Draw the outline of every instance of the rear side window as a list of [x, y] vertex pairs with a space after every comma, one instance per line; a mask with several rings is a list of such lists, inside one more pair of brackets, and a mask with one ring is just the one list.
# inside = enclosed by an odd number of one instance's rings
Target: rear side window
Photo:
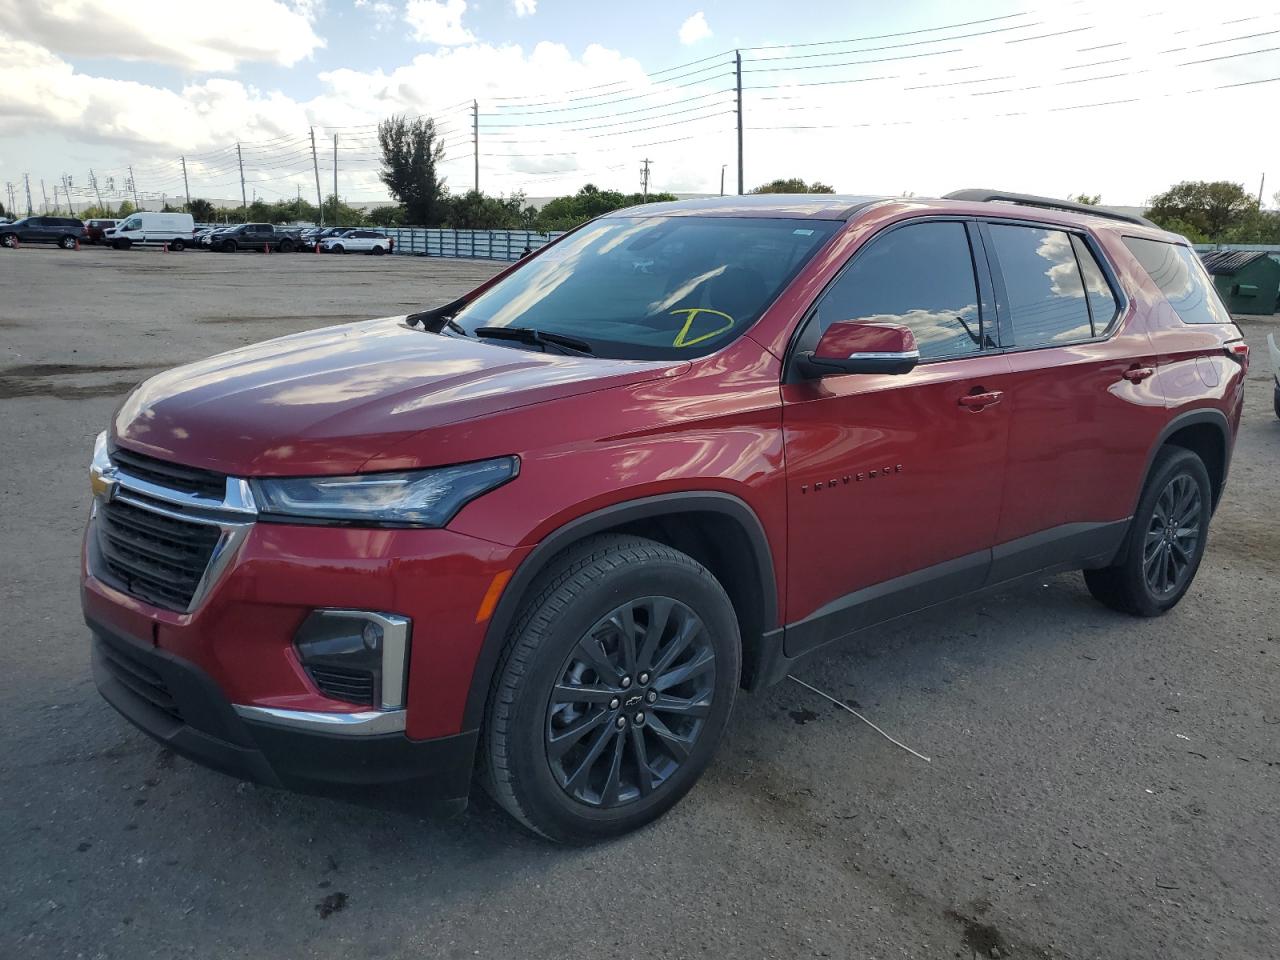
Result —
[[836, 321], [856, 320], [860, 322], [900, 324], [912, 329], [923, 361], [976, 354], [980, 349], [982, 332], [973, 262], [965, 226], [958, 222], [926, 222], [897, 228], [871, 242], [827, 291], [818, 305], [816, 319], [820, 331]]
[[1118, 313], [1118, 305], [1114, 293], [1093, 254], [1082, 238], [1072, 235], [1071, 240], [1082, 275], [1095, 336], [1102, 336], [1107, 332]]
[[992, 224], [988, 228], [1004, 287], [1004, 305], [1012, 330], [1013, 346], [1019, 348], [1059, 345], [1092, 338], [1093, 330], [1084, 284], [1071, 236], [1064, 231], [1027, 226]]
[[1123, 242], [1159, 288], [1183, 322], [1194, 324], [1203, 323], [1231, 323], [1231, 317], [1213, 289], [1195, 253], [1186, 246], [1141, 238], [1124, 237]]

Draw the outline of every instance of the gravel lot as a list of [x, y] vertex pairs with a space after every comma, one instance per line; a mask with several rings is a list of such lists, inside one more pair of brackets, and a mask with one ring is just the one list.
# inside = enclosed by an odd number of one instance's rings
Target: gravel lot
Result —
[[0, 648], [0, 957], [346, 957], [851, 957], [1274, 958], [1280, 938], [1280, 514], [1280, 422], [1272, 415], [1264, 333], [1280, 330], [1280, 317], [1243, 323], [1255, 353], [1246, 416], [1229, 485], [1196, 586], [1176, 611], [1156, 622], [1125, 618], [1092, 603], [1078, 574], [1057, 577], [902, 620], [849, 647], [815, 655], [797, 675], [849, 702], [933, 761], [922, 763], [794, 683], [741, 699], [717, 762], [687, 800], [655, 827], [613, 844], [585, 850], [556, 849], [525, 835], [479, 795], [464, 818], [438, 823], [245, 785], [167, 754], [110, 710], [93, 688], [77, 595], [77, 555], [88, 495], [86, 469], [92, 438], [130, 387], [156, 370], [281, 333], [444, 302], [497, 269], [492, 263], [389, 257], [24, 250], [0, 252], [0, 602], [7, 634]]

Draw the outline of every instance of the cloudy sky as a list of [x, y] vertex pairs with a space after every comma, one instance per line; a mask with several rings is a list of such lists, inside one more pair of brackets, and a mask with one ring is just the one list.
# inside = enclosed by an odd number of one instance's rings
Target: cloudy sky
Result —
[[991, 186], [1044, 194], [1101, 193], [1105, 202], [1137, 205], [1178, 179], [1232, 179], [1256, 191], [1260, 174], [1273, 163], [1268, 197], [1280, 186], [1280, 13], [1274, 0], [1238, 0], [1222, 7], [1184, 0], [918, 0], [894, 4], [876, 0], [655, 0], [639, 5], [576, 0], [0, 0], [0, 183], [13, 183], [23, 208], [27, 173], [36, 207], [69, 177], [76, 200], [92, 198], [91, 168], [105, 197], [124, 198], [130, 166], [142, 196], [181, 196], [185, 155], [192, 196], [239, 201], [239, 145], [249, 197], [316, 196], [310, 132], [314, 128], [323, 191], [332, 192], [336, 134], [338, 191], [351, 202], [380, 200], [375, 124], [392, 113], [435, 116], [447, 147], [445, 171], [452, 190], [469, 189], [473, 178], [471, 101], [479, 104], [481, 188], [540, 197], [574, 191], [583, 183], [638, 190], [641, 159], [651, 159], [652, 189], [703, 193], [736, 188], [734, 50], [742, 50], [747, 187], [784, 175], [823, 180], [845, 193], [935, 194], [966, 186]]

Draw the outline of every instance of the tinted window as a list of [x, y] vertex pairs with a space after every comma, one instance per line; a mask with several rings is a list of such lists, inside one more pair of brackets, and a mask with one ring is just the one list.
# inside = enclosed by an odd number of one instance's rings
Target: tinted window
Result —
[[1191, 249], [1182, 245], [1125, 236], [1122, 240], [1162, 292], [1182, 320], [1187, 323], [1230, 323], [1231, 319], [1208, 280], [1199, 259]]
[[1082, 273], [1095, 336], [1103, 336], [1107, 331], [1118, 313], [1118, 305], [1113, 291], [1100, 267], [1088, 246], [1080, 237], [1073, 235], [1071, 239], [1078, 263]]
[[923, 360], [960, 356], [980, 351], [981, 324], [974, 270], [965, 225], [957, 222], [928, 222], [901, 227], [873, 240], [838, 278], [819, 303], [816, 313], [819, 330], [833, 322], [851, 320], [863, 322], [900, 324], [910, 328], [914, 334]]
[[[699, 216], [647, 217], [605, 217], [581, 228], [512, 272], [461, 309], [454, 319], [470, 335], [485, 326], [522, 326], [585, 340], [599, 356], [638, 359], [680, 359], [706, 355], [728, 344], [749, 328], [821, 245], [841, 224], [834, 221]], [[520, 348], [519, 344], [490, 338], [489, 343]]]
[[1012, 330], [1013, 346], [1020, 348], [1055, 345], [1090, 338], [1093, 334], [1084, 286], [1069, 234], [1062, 231], [1031, 227], [992, 224], [989, 230], [1005, 289], [1005, 308]]

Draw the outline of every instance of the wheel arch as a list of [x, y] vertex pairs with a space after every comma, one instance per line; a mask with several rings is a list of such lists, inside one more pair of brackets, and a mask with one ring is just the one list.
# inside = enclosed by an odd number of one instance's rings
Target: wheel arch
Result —
[[[1158, 452], [1166, 446], [1177, 446], [1192, 451], [1203, 461], [1210, 478], [1213, 505], [1215, 509], [1225, 488], [1231, 455], [1230, 428], [1227, 416], [1217, 408], [1203, 408], [1182, 413], [1172, 419], [1165, 427], [1148, 454], [1143, 483], [1144, 487]], [[1140, 488], [1134, 501], [1135, 507], [1143, 492]]]
[[759, 518], [745, 502], [730, 494], [709, 491], [667, 494], [614, 504], [566, 523], [542, 539], [515, 571], [490, 619], [472, 674], [461, 729], [468, 730], [482, 726], [492, 679], [510, 628], [536, 580], [560, 555], [588, 537], [606, 533], [620, 533], [646, 537], [687, 553], [710, 570], [728, 593], [738, 619], [743, 647], [743, 681], [749, 685], [762, 657], [767, 656], [765, 637], [778, 626], [778, 588], [770, 546]]

